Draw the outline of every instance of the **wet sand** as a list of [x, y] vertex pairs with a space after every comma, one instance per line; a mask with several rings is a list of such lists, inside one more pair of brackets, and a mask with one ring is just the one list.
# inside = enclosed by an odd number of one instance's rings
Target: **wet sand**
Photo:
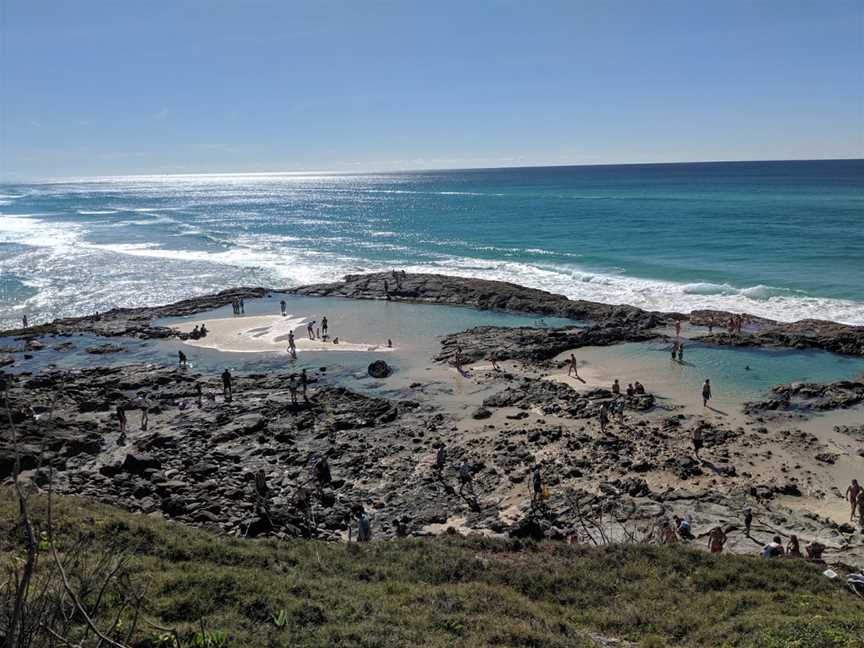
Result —
[[291, 331], [295, 331], [295, 345], [298, 353], [306, 351], [334, 351], [389, 352], [395, 350], [385, 345], [350, 341], [339, 338], [338, 344], [333, 342], [334, 338], [322, 339], [309, 339], [306, 335], [306, 319], [297, 316], [261, 315], [228, 318], [202, 319], [175, 324], [171, 328], [186, 333], [191, 332], [195, 326], [205, 324], [208, 331], [206, 337], [195, 340], [189, 339], [184, 341], [188, 346], [210, 349], [228, 353], [287, 352], [288, 336]]

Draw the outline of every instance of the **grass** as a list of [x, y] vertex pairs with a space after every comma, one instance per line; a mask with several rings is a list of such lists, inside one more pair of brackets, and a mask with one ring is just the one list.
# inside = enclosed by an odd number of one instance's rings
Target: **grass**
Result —
[[[159, 625], [178, 628], [188, 637], [188, 646], [291, 647], [504, 646], [543, 648], [594, 646], [589, 634], [625, 639], [639, 646], [732, 646], [817, 648], [864, 646], [864, 603], [802, 560], [767, 560], [755, 557], [716, 556], [682, 547], [642, 546], [575, 547], [554, 543], [523, 543], [477, 538], [448, 537], [384, 541], [361, 545], [302, 541], [242, 540], [229, 538], [73, 498], [55, 498], [55, 539], [61, 552], [82, 537], [91, 552], [135, 550], [129, 565], [131, 581], [147, 591], [146, 616]], [[22, 552], [13, 529], [17, 508], [8, 491], [0, 496], [0, 556], [5, 564]], [[143, 626], [133, 644], [140, 648], [174, 645], [151, 627]], [[37, 522], [45, 520], [45, 499], [33, 499], [32, 505]], [[112, 616], [110, 596], [103, 617]]]

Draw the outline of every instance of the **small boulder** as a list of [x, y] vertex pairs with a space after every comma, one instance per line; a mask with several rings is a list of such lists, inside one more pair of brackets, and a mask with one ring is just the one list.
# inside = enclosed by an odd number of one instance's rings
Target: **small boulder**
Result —
[[368, 373], [371, 377], [380, 379], [388, 377], [392, 372], [391, 368], [384, 360], [377, 360], [368, 365]]

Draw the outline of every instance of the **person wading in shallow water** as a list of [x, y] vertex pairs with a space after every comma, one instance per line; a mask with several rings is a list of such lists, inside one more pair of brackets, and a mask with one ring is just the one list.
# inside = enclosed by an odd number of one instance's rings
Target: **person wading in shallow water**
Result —
[[707, 407], [709, 401], [712, 397], [712, 392], [710, 383], [710, 379], [706, 379], [703, 385], [702, 389], [703, 407]]
[[284, 318], [287, 314], [287, 305], [285, 300], [284, 299], [280, 301], [281, 314]]
[[326, 338], [328, 335], [328, 320], [326, 316], [322, 317], [321, 325], [321, 329], [323, 337]]

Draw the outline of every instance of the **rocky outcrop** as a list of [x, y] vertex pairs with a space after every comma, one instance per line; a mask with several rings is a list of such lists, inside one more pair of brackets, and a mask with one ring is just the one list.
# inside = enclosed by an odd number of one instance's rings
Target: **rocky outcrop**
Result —
[[348, 275], [341, 281], [289, 289], [291, 293], [311, 296], [344, 297], [358, 299], [382, 299], [475, 307], [484, 310], [493, 310], [594, 321], [614, 320], [630, 324], [638, 322], [643, 327], [663, 321], [664, 314], [647, 312], [635, 307], [623, 305], [610, 305], [581, 300], [572, 300], [564, 296], [505, 282], [434, 274], [411, 274], [395, 271], [379, 273]]
[[817, 349], [842, 354], [857, 356], [864, 356], [864, 326], [854, 326], [819, 320], [804, 320], [793, 323], [778, 323], [760, 319], [759, 329], [754, 332], [730, 333], [723, 331], [695, 338], [700, 341], [714, 345], [748, 347], [775, 347], [799, 349]]
[[442, 349], [435, 359], [440, 362], [453, 363], [457, 354], [457, 349], [461, 349], [463, 359], [472, 362], [490, 358], [494, 354], [498, 360], [518, 360], [526, 362], [541, 362], [549, 360], [565, 351], [586, 346], [605, 346], [627, 341], [646, 341], [659, 336], [637, 324], [633, 328], [613, 323], [582, 328], [572, 327], [555, 328], [483, 326], [444, 336], [441, 342]]
[[393, 372], [391, 368], [384, 360], [377, 360], [369, 364], [367, 371], [370, 377], [381, 379], [386, 378]]
[[[598, 387], [585, 392], [578, 392], [566, 384], [556, 381], [526, 378], [484, 399], [483, 406], [489, 408], [516, 407], [524, 410], [533, 409], [543, 413], [570, 418], [589, 418], [598, 415], [602, 404], [609, 404], [614, 400], [612, 392]], [[650, 393], [633, 396], [621, 396], [626, 408], [637, 411], [648, 411], [654, 407], [654, 397]]]
[[775, 386], [772, 390], [773, 396], [767, 400], [745, 403], [744, 408], [745, 414], [756, 415], [769, 411], [823, 411], [848, 408], [864, 402], [864, 381], [838, 381], [831, 383], [794, 383]]

